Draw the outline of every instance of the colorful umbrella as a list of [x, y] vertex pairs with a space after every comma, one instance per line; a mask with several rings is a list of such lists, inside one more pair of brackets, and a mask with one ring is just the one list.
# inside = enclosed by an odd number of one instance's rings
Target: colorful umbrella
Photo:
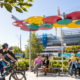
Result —
[[50, 16], [48, 17], [47, 17], [43, 19], [43, 23], [52, 23], [53, 24], [57, 22], [57, 21], [63, 19], [61, 17], [55, 16]]
[[72, 19], [73, 20], [80, 19], [80, 11], [75, 11], [77, 12], [73, 12], [67, 15], [66, 16], [67, 19]]
[[29, 22], [29, 24], [34, 24], [41, 25], [42, 23], [42, 21], [44, 17], [38, 16], [32, 16], [34, 17], [30, 17], [26, 19], [26, 22]]
[[25, 27], [20, 27], [21, 30], [26, 31], [36, 31], [40, 29], [32, 29]]
[[14, 26], [19, 27], [23, 27], [24, 25], [24, 27], [28, 24], [30, 23], [23, 21], [16, 21], [12, 23]]

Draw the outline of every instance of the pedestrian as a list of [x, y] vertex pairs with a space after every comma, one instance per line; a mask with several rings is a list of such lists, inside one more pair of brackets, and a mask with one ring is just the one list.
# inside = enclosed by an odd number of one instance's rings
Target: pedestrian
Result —
[[70, 64], [70, 74], [72, 78], [73, 76], [73, 70], [75, 70], [75, 77], [78, 77], [76, 76], [77, 74], [77, 68], [75, 55], [76, 54], [72, 53], [71, 56], [70, 60], [71, 59], [69, 66]]

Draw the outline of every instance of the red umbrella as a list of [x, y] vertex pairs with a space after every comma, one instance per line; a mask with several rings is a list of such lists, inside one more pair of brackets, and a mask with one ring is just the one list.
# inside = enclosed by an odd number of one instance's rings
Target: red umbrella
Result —
[[66, 16], [67, 19], [72, 19], [73, 20], [80, 19], [80, 11], [75, 11], [77, 12], [73, 12], [67, 15]]
[[19, 27], [24, 27], [28, 24], [30, 23], [23, 21], [16, 21], [12, 23], [14, 26]]
[[54, 27], [49, 28], [46, 28], [40, 27], [39, 30], [49, 30], [53, 28]]
[[20, 27], [21, 30], [26, 31], [36, 31], [40, 29], [31, 29], [26, 27], [28, 26], [24, 27]]
[[47, 17], [43, 19], [43, 23], [52, 23], [53, 24], [58, 22], [56, 21], [63, 19], [61, 17], [57, 16], [50, 16], [48, 17]]

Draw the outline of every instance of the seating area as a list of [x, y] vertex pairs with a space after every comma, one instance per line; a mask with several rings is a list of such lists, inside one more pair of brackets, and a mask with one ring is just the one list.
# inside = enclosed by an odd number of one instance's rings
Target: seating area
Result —
[[[60, 68], [54, 67], [50, 68], [45, 68], [50, 71], [48, 72], [50, 73], [54, 73], [51, 71], [56, 70], [56, 74], [58, 71], [58, 75], [60, 75]], [[43, 69], [44, 68], [38, 68], [36, 76], [40, 75], [39, 74], [39, 71], [41, 71], [42, 73]]]
[[[57, 72], [59, 76], [60, 74], [60, 68], [56, 67], [51, 67], [53, 68], [45, 68], [50, 71], [47, 72], [50, 73], [54, 73], [51, 71], [56, 70], [56, 74]], [[36, 75], [36, 76], [40, 75], [38, 74], [43, 72], [43, 68], [38, 68], [37, 72], [36, 73], [34, 72]]]

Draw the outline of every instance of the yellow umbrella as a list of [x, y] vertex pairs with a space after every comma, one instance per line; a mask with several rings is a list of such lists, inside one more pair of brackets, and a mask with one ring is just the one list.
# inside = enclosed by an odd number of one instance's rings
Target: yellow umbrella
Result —
[[44, 17], [38, 16], [32, 16], [34, 17], [30, 17], [26, 19], [26, 22], [30, 22], [28, 23], [33, 24], [41, 25], [43, 21], [42, 21]]
[[65, 26], [68, 28], [80, 28], [80, 25], [75, 24], [75, 22], [73, 22]]
[[55, 23], [53, 27], [65, 27], [67, 25], [62, 25]]

